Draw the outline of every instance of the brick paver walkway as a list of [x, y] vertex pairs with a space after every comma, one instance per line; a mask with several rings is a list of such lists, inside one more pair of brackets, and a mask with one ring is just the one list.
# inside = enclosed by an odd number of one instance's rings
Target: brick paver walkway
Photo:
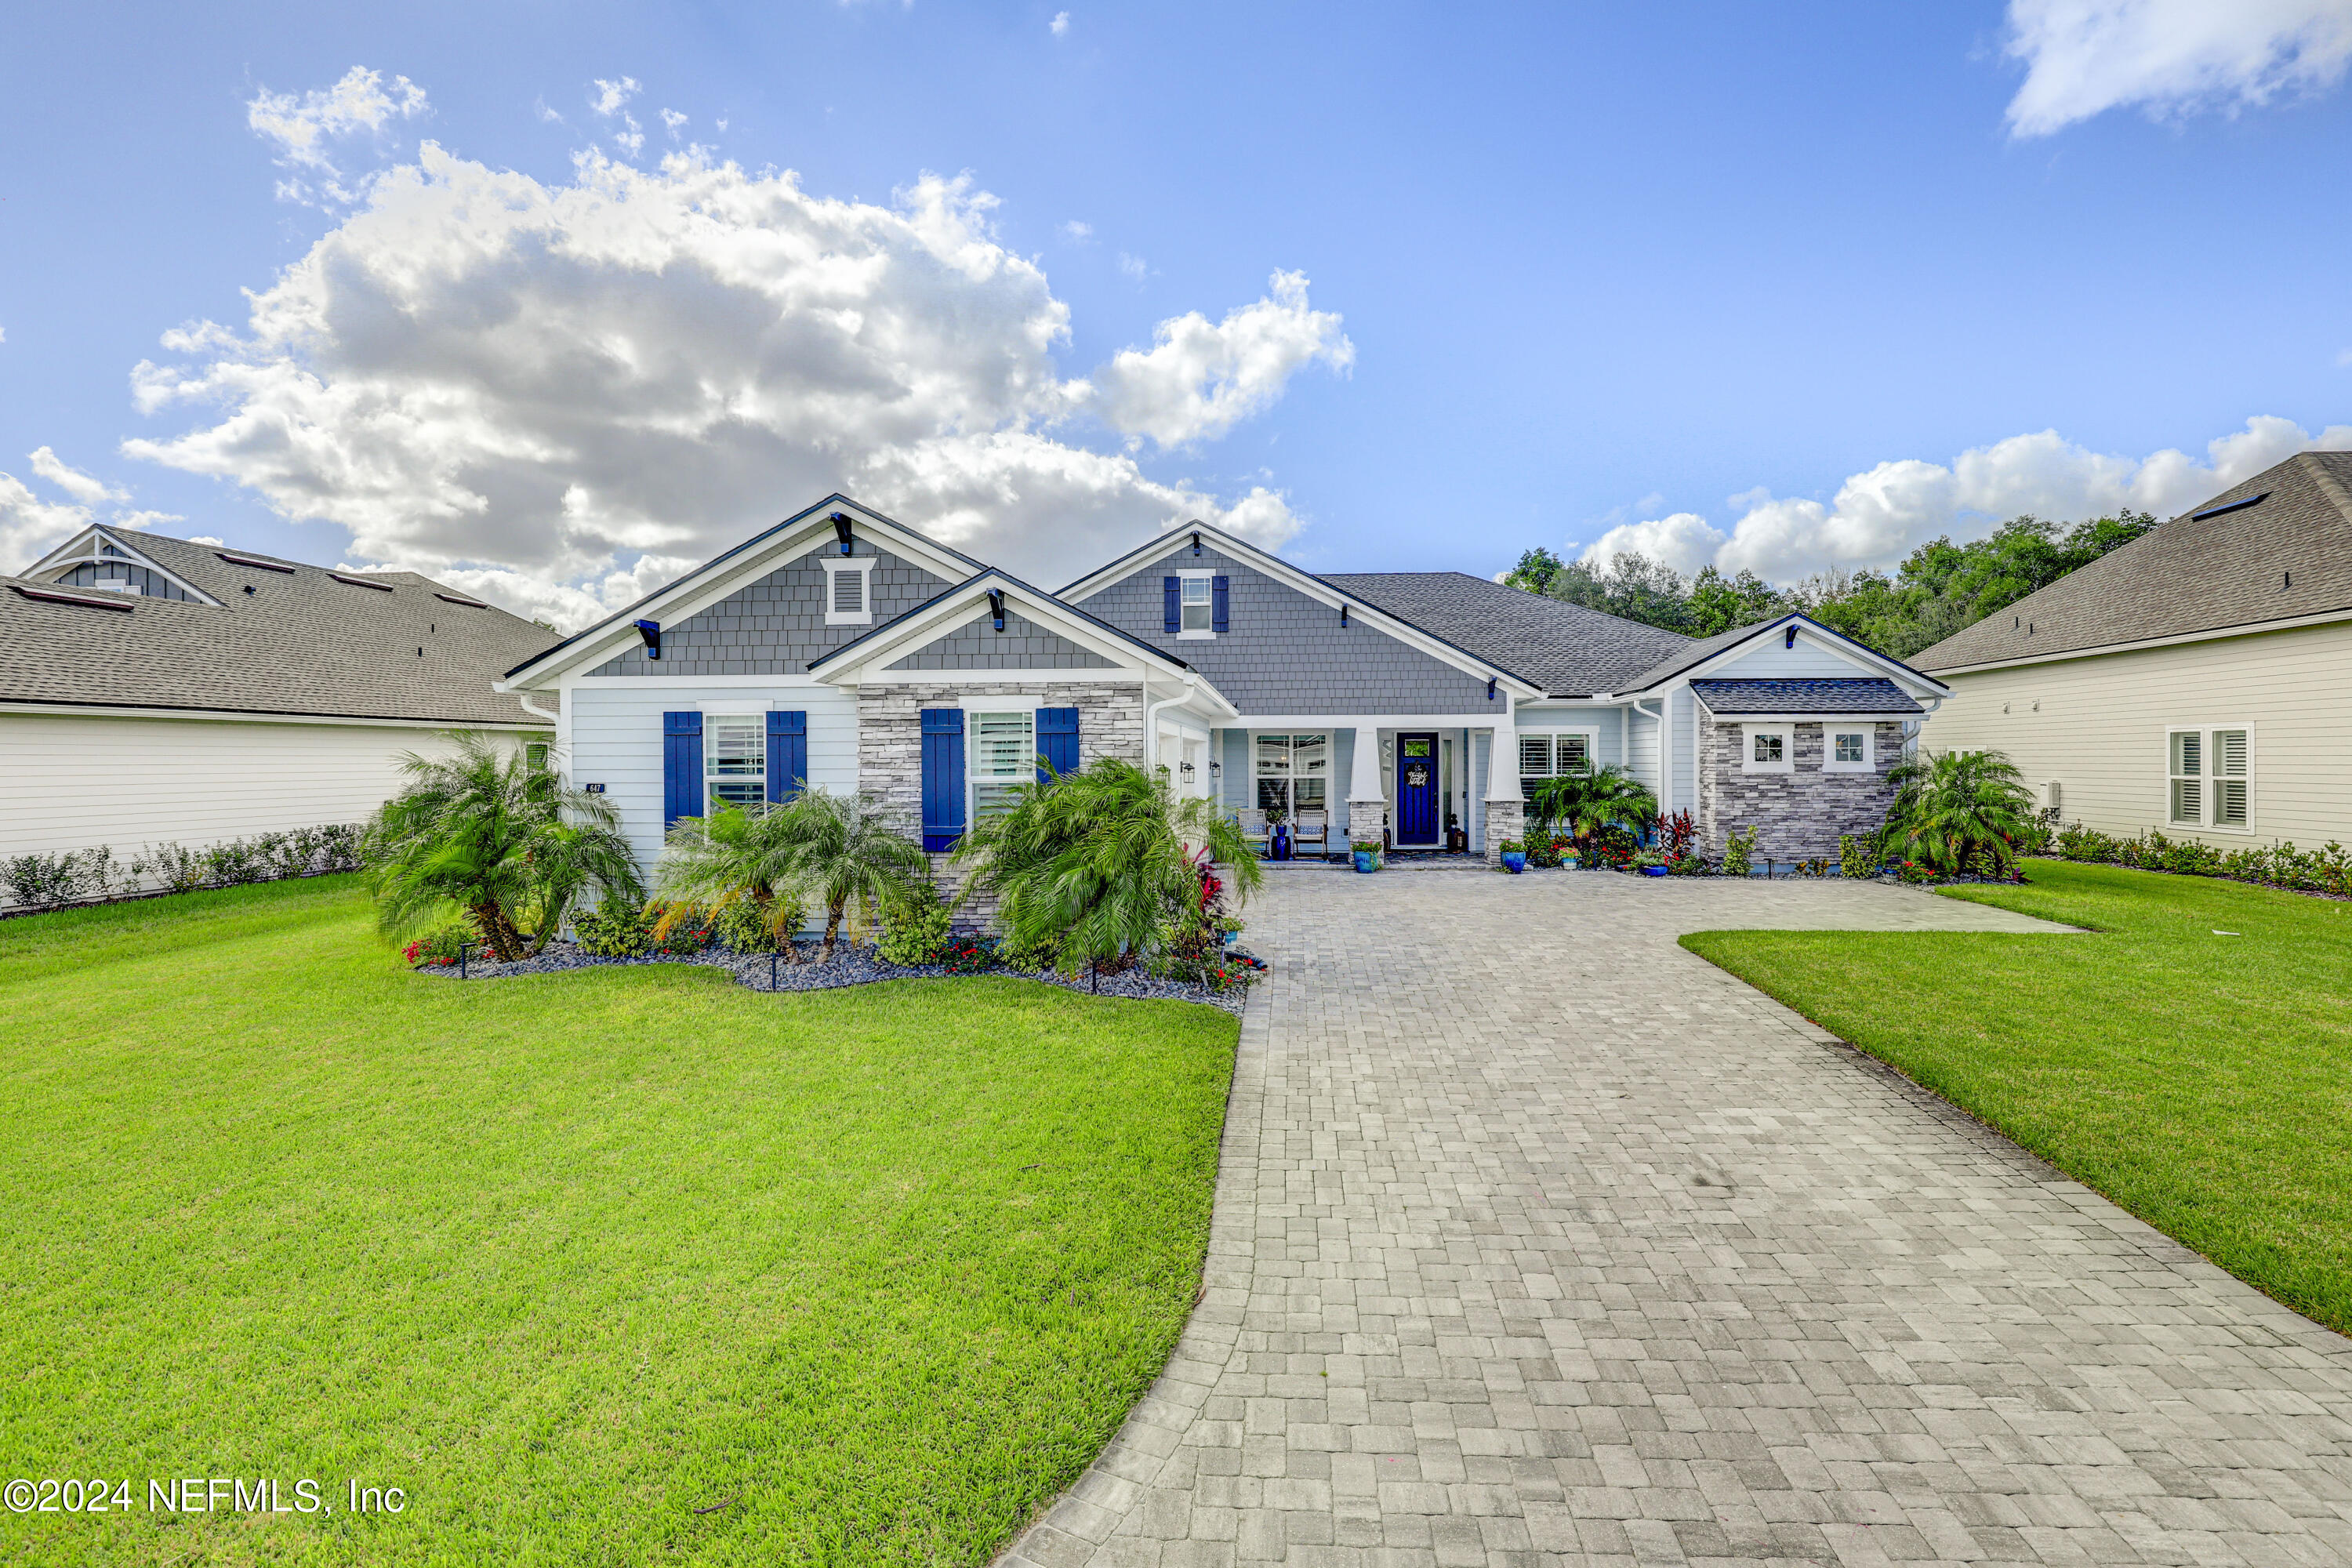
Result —
[[2032, 930], [2037, 922], [1901, 889], [1640, 881], [1598, 873], [1518, 878], [1435, 872], [1286, 877], [1252, 910], [1253, 940], [1276, 967], [1244, 1022], [1204, 1296], [1167, 1371], [1094, 1468], [1007, 1555], [1041, 1565], [1653, 1563], [1725, 1558], [1782, 1563], [2352, 1563], [2352, 1353], [2344, 1341], [2286, 1311], [1674, 944], [1682, 930], [1743, 926]]

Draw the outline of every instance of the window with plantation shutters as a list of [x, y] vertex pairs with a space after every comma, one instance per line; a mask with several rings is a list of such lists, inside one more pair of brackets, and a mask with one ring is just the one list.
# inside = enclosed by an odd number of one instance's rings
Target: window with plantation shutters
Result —
[[2210, 754], [2213, 825], [2220, 827], [2244, 828], [2249, 826], [2248, 773], [2248, 736], [2243, 730], [2217, 730], [2211, 733]]
[[2251, 731], [2243, 727], [2177, 729], [2168, 731], [2168, 817], [2174, 826], [2200, 827], [2228, 832], [2252, 831]]
[[1593, 770], [1593, 735], [1590, 731], [1551, 733], [1521, 731], [1518, 736], [1519, 771], [1523, 796], [1532, 800], [1537, 786], [1546, 778], [1589, 775]]

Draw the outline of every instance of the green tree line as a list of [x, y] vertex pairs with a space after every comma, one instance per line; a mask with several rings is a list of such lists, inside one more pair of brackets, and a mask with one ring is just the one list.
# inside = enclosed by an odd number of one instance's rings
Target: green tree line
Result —
[[1770, 584], [1749, 570], [1728, 575], [1709, 564], [1692, 578], [1640, 553], [1622, 554], [1600, 568], [1566, 562], [1546, 548], [1528, 550], [1503, 581], [1528, 591], [1695, 637], [1707, 637], [1796, 609], [1884, 654], [1904, 659], [2017, 601], [2156, 527], [2153, 515], [2128, 512], [2068, 525], [2025, 514], [2008, 521], [1985, 538], [1957, 545], [1947, 536], [1921, 545], [1892, 573], [1827, 571], [1789, 586]]

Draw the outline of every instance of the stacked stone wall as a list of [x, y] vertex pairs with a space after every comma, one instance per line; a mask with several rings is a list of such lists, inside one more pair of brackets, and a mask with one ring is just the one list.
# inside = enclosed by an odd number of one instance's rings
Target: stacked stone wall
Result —
[[1794, 769], [1787, 773], [1744, 772], [1739, 721], [1705, 723], [1697, 816], [1702, 854], [1719, 858], [1730, 834], [1753, 826], [1759, 830], [1755, 856], [1785, 861], [1836, 856], [1841, 835], [1868, 833], [1882, 825], [1894, 793], [1885, 775], [1900, 761], [1903, 731], [1899, 721], [1873, 724], [1873, 768], [1867, 772], [1832, 772], [1824, 770], [1825, 725], [1817, 721], [1793, 724]]

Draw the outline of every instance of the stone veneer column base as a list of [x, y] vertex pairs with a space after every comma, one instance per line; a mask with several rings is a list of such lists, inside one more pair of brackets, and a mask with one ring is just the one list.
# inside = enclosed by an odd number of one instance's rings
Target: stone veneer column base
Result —
[[1349, 824], [1347, 837], [1350, 846], [1357, 842], [1382, 843], [1387, 823], [1387, 809], [1385, 799], [1374, 798], [1364, 800], [1350, 799], [1348, 803]]
[[1523, 838], [1525, 827], [1525, 801], [1517, 797], [1508, 799], [1489, 799], [1485, 803], [1486, 819], [1484, 858], [1489, 865], [1499, 865], [1500, 845], [1503, 840]]

